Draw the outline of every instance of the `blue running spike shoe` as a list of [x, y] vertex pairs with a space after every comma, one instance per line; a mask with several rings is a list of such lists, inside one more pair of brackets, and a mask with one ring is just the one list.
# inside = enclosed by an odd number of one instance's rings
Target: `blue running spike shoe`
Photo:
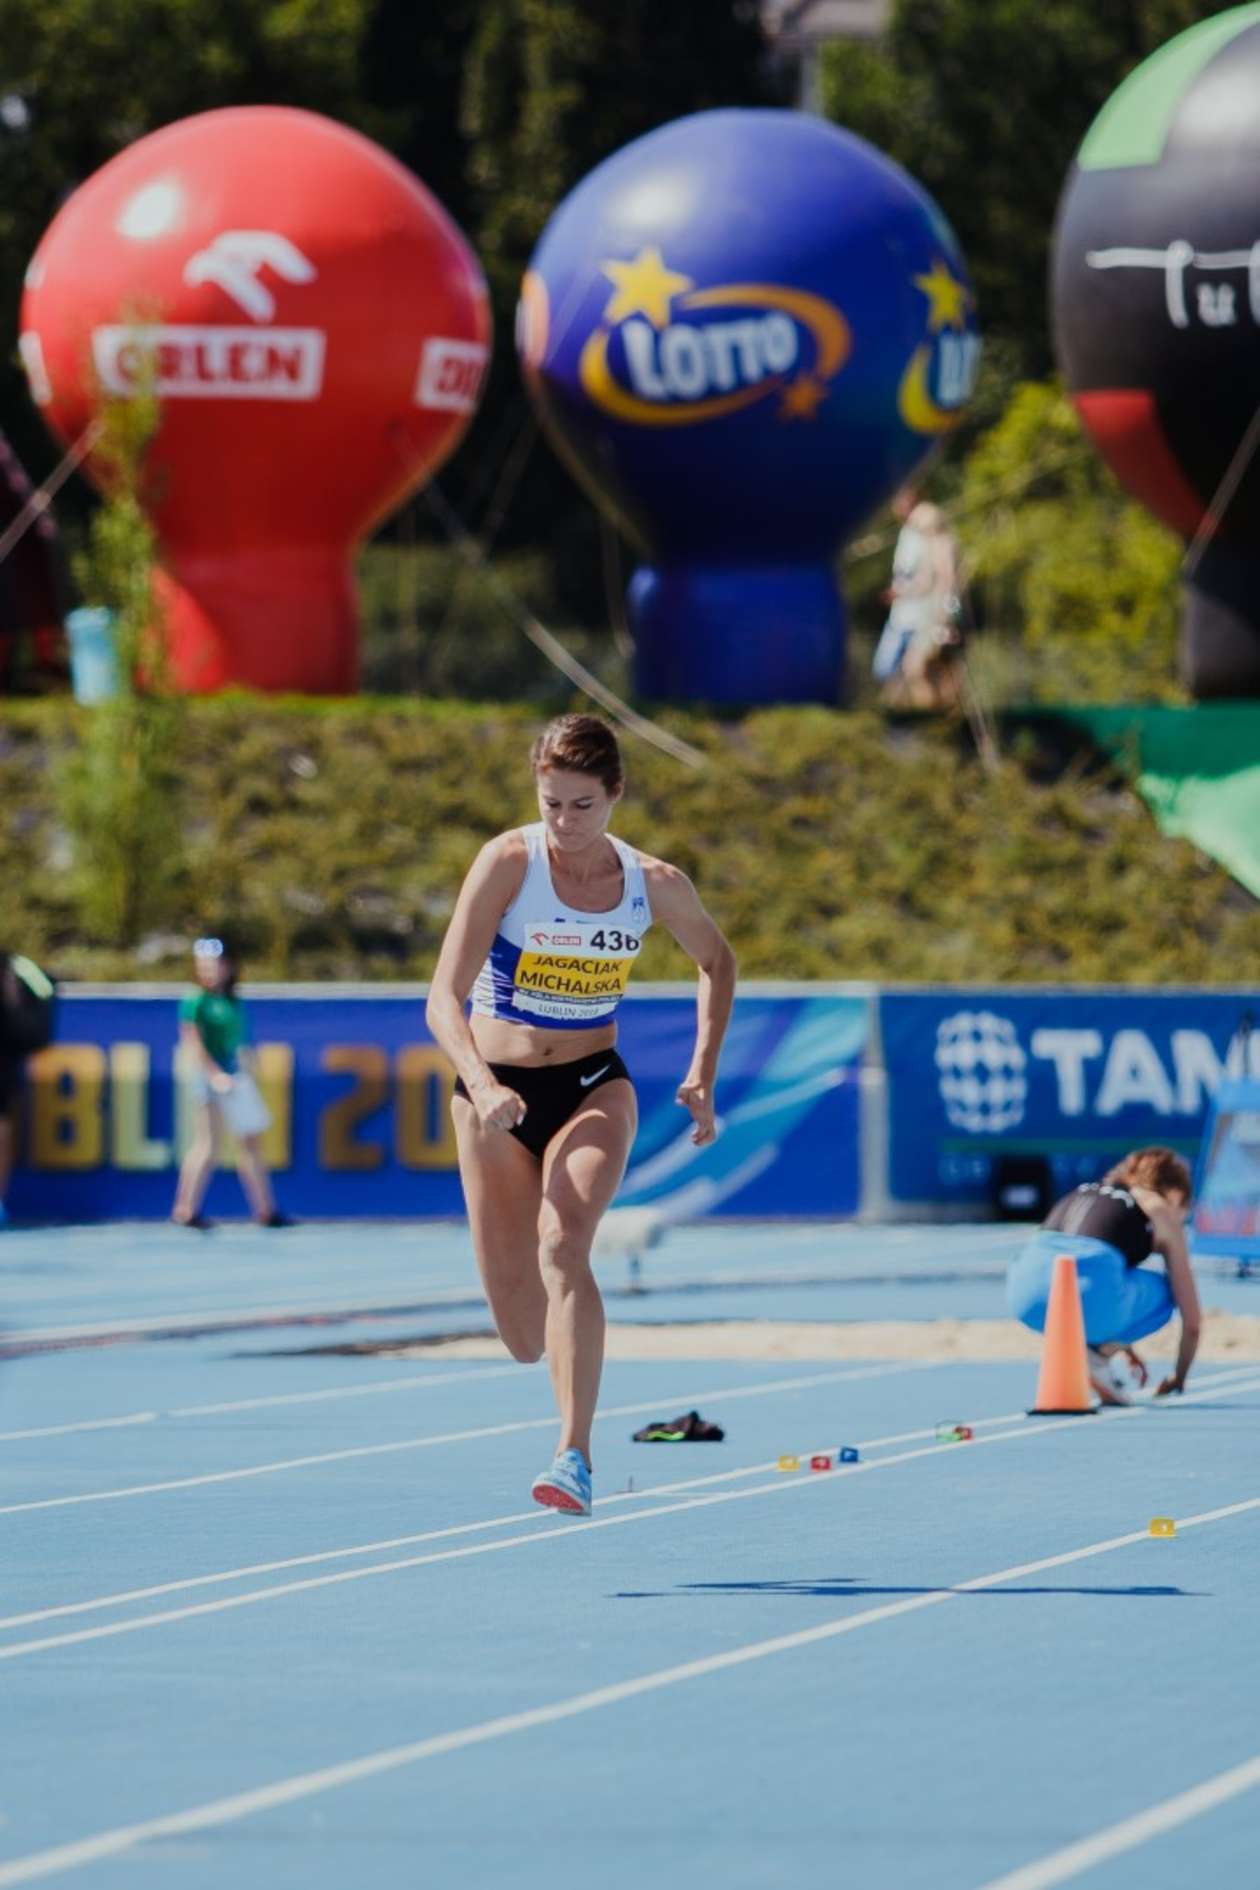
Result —
[[580, 1451], [574, 1447], [559, 1452], [548, 1470], [535, 1479], [531, 1490], [534, 1500], [542, 1505], [582, 1516], [590, 1516], [592, 1502], [591, 1473]]

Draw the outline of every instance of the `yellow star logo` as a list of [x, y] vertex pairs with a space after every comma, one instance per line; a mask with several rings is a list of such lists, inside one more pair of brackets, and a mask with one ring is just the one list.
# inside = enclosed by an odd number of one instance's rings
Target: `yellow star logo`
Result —
[[963, 330], [967, 305], [971, 298], [966, 286], [951, 274], [945, 262], [938, 256], [933, 262], [930, 273], [913, 278], [914, 285], [926, 295], [930, 304], [928, 316], [929, 333], [935, 333], [946, 327]]
[[642, 313], [660, 330], [669, 322], [671, 299], [693, 287], [692, 279], [668, 269], [658, 248], [646, 245], [632, 262], [611, 260], [600, 263], [601, 270], [614, 283], [616, 291], [604, 311], [604, 320], [610, 323], [618, 322], [632, 315]]
[[805, 373], [786, 386], [782, 392], [779, 417], [783, 419], [814, 419], [820, 401], [826, 398], [828, 390], [820, 381]]

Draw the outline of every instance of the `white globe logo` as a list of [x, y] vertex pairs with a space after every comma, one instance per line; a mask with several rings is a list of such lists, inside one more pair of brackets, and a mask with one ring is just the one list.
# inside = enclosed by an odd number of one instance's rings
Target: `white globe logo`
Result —
[[938, 1025], [935, 1059], [939, 1075], [939, 1090], [950, 1124], [974, 1134], [995, 1133], [1015, 1127], [1023, 1118], [1027, 1096], [1026, 1057], [1012, 1021], [985, 1011], [956, 1013]]

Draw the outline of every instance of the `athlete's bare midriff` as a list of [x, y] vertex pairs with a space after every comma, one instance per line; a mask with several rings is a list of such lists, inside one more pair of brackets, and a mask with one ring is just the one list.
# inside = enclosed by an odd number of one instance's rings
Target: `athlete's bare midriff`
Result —
[[615, 1023], [608, 1021], [587, 1029], [558, 1030], [515, 1023], [475, 1013], [468, 1020], [476, 1048], [487, 1063], [533, 1067], [564, 1064], [615, 1047], [617, 1036]]

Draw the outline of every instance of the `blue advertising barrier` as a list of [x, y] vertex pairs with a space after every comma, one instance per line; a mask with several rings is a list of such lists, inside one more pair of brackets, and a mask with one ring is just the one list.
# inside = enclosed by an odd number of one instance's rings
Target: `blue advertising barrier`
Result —
[[1056, 1194], [1095, 1177], [1130, 1148], [1148, 1144], [1171, 1145], [1194, 1164], [1210, 1099], [1227, 1077], [1260, 1073], [1260, 1037], [1247, 1033], [1246, 1020], [1260, 999], [1257, 991], [1010, 987], [981, 990], [884, 991], [878, 999], [878, 1040], [887, 1077], [889, 1137], [888, 1190], [892, 1205], [925, 1204], [974, 1213], [992, 1206], [998, 1164], [1006, 1157], [1044, 1157]]
[[1193, 1221], [1194, 1246], [1197, 1252], [1234, 1256], [1244, 1267], [1260, 1261], [1260, 1080], [1227, 1081], [1219, 1087], [1211, 1105], [1196, 1176]]
[[[704, 1214], [847, 1217], [860, 1207], [859, 1096], [871, 1011], [869, 993], [820, 987], [774, 992], [742, 990], [723, 1053], [718, 1098], [723, 1133], [714, 1146], [696, 1150], [674, 1094], [690, 1062], [695, 1022], [695, 990], [641, 990], [623, 1007], [620, 1045], [637, 1083], [641, 1124], [619, 1203], [652, 1206], [671, 1219]], [[453, 1073], [423, 1024], [424, 989], [417, 986], [368, 989], [245, 987], [262, 1088], [273, 1118], [264, 1141], [281, 1207], [297, 1216], [450, 1216], [463, 1211], [449, 1107]], [[7, 1203], [16, 1218], [77, 1220], [163, 1217], [170, 1212], [178, 1160], [193, 1125], [187, 1085], [177, 1076], [177, 988], [74, 989], [62, 993], [56, 1043], [31, 1061], [22, 1114], [21, 1159]], [[213, 1217], [244, 1214], [240, 1186], [231, 1172], [215, 1176], [205, 1210]]]

